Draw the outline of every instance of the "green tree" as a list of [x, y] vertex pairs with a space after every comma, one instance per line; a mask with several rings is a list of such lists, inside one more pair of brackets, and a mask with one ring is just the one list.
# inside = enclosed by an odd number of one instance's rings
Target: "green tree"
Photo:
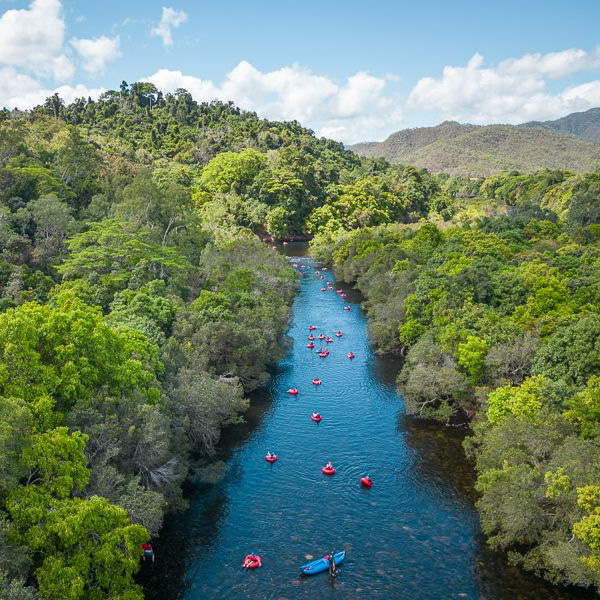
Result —
[[559, 329], [539, 347], [534, 360], [532, 369], [533, 373], [545, 375], [554, 379], [561, 379], [570, 385], [577, 388], [584, 386], [589, 377], [596, 374], [600, 369], [600, 320], [597, 315], [593, 314], [576, 320], [575, 322]]
[[197, 190], [194, 194], [195, 201], [201, 204], [207, 201], [215, 194], [232, 192], [238, 194], [244, 193], [247, 186], [251, 184], [254, 178], [264, 166], [266, 161], [265, 155], [251, 148], [247, 148], [239, 152], [224, 152], [217, 155], [203, 169], [196, 183]]
[[600, 573], [600, 486], [594, 485], [588, 485], [577, 489], [577, 498], [578, 506], [587, 513], [582, 519], [573, 525], [573, 533], [590, 549], [590, 554], [581, 558], [584, 563], [593, 569], [596, 573]]
[[[0, 315], [0, 395], [23, 399], [38, 419], [46, 419], [47, 406], [56, 402], [56, 408], [60, 411], [68, 410], [77, 401], [91, 398], [95, 391], [102, 389], [117, 395], [136, 388], [146, 391], [148, 397], [155, 400], [159, 392], [154, 386], [154, 374], [159, 367], [156, 350], [143, 336], [130, 331], [117, 332], [106, 324], [99, 310], [86, 305], [72, 294], [67, 291], [54, 299], [51, 306], [28, 303]], [[60, 419], [60, 412], [55, 416]]]
[[123, 289], [133, 280], [140, 285], [154, 279], [172, 279], [177, 284], [183, 285], [187, 274], [191, 271], [191, 266], [187, 260], [177, 249], [158, 245], [148, 240], [148, 232], [139, 231], [134, 225], [111, 220], [92, 224], [86, 232], [76, 235], [67, 242], [71, 256], [58, 269], [65, 279], [85, 277], [99, 280], [104, 287], [113, 292]]
[[55, 168], [63, 182], [73, 188], [76, 198], [74, 206], [80, 209], [88, 204], [93, 194], [98, 188], [96, 177], [99, 170], [100, 163], [96, 148], [83, 138], [78, 128], [70, 127], [66, 138], [56, 153]]
[[583, 437], [591, 439], [597, 436], [600, 422], [600, 376], [592, 376], [588, 381], [586, 387], [571, 398], [567, 403], [568, 409], [565, 414], [566, 418], [577, 424]]
[[485, 358], [488, 351], [488, 344], [486, 340], [473, 335], [467, 337], [466, 341], [458, 344], [457, 351], [457, 360], [460, 366], [464, 368], [469, 375], [472, 384], [477, 384], [484, 374], [486, 367]]
[[67, 598], [73, 600], [88, 598], [99, 600], [108, 597], [130, 599], [143, 598], [141, 590], [131, 579], [139, 567], [140, 544], [148, 540], [148, 532], [140, 525], [131, 525], [124, 509], [110, 505], [106, 499], [95, 497], [88, 499], [73, 496], [88, 483], [89, 472], [85, 465], [84, 449], [87, 437], [77, 432], [69, 434], [67, 428], [58, 428], [35, 436], [32, 445], [24, 453], [24, 462], [29, 471], [26, 483], [10, 493], [7, 502], [9, 512], [29, 548], [43, 557], [42, 565], [35, 571], [42, 598], [49, 599]]
[[544, 404], [544, 388], [545, 380], [544, 376], [538, 375], [527, 378], [520, 386], [506, 386], [497, 388], [490, 393], [488, 397], [488, 404], [487, 417], [490, 423], [497, 424], [508, 415], [512, 415], [520, 418], [533, 419]]

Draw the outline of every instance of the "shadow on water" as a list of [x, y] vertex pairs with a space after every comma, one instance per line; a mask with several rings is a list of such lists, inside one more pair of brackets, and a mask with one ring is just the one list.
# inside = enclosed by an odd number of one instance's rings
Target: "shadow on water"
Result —
[[[569, 600], [593, 598], [594, 594], [557, 588], [506, 564], [506, 555], [490, 551], [480, 533], [475, 507], [474, 474], [461, 445], [466, 432], [405, 416], [394, 386], [401, 363], [398, 357], [374, 357], [365, 341], [366, 319], [359, 310], [360, 294], [337, 282], [349, 295], [343, 301], [332, 292], [321, 293], [321, 280], [307, 272], [295, 305], [291, 333], [296, 341], [288, 357], [273, 370], [271, 383], [254, 393], [244, 423], [225, 430], [214, 457], [197, 464], [184, 492], [191, 505], [185, 513], [168, 516], [156, 546], [157, 563], [144, 565], [139, 579], [149, 600], [171, 600], [205, 598], [284, 598], [296, 600], [307, 598], [389, 598], [394, 599], [481, 598], [492, 600]], [[330, 544], [349, 552], [338, 579], [329, 583], [326, 577], [298, 578], [298, 564], [330, 549]], [[323, 362], [305, 348], [306, 324], [314, 322], [321, 328], [343, 329], [345, 336], [331, 344], [332, 356]], [[241, 556], [255, 549], [263, 555], [263, 568], [249, 574], [240, 569]], [[339, 470], [333, 478], [324, 478], [320, 472], [324, 457], [333, 454]], [[367, 464], [373, 471], [376, 485], [368, 492], [356, 485]], [[307, 243], [291, 243], [279, 249], [289, 257], [305, 254]], [[280, 461], [271, 467], [264, 462], [265, 448], [280, 452]], [[323, 411], [324, 421], [314, 428], [309, 413], [316, 407]], [[322, 389], [310, 388], [310, 380], [316, 372], [323, 377]], [[297, 386], [302, 393], [293, 399], [285, 395], [286, 388]], [[344, 356], [348, 349], [356, 350], [357, 358], [350, 363]], [[344, 313], [343, 304], [351, 302], [354, 310]]]

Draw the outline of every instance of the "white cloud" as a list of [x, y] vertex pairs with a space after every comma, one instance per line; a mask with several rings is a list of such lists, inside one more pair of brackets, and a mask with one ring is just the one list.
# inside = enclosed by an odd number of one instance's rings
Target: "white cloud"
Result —
[[161, 38], [164, 46], [169, 46], [173, 44], [172, 30], [177, 28], [187, 21], [188, 15], [182, 10], [177, 10], [171, 7], [162, 7], [162, 12], [159, 24], [151, 29], [151, 33]]
[[600, 45], [591, 54], [581, 49], [569, 49], [557, 52], [553, 52], [543, 55], [541, 53], [527, 54], [515, 59], [508, 59], [498, 64], [498, 72], [508, 74], [537, 75], [551, 79], [563, 78], [579, 71], [592, 69], [600, 67]]
[[89, 88], [81, 84], [73, 86], [65, 85], [54, 88], [45, 88], [38, 81], [27, 75], [18, 72], [12, 67], [0, 68], [0, 80], [5, 83], [0, 89], [0, 107], [27, 109], [43, 103], [46, 98], [57, 92], [67, 104], [79, 97], [86, 97], [98, 98], [105, 90], [101, 88]]
[[28, 9], [13, 9], [5, 11], [0, 18], [0, 64], [25, 68], [40, 76], [52, 75], [55, 79], [62, 80], [70, 78], [73, 73], [73, 65], [64, 51], [64, 44], [65, 23], [61, 13], [61, 0], [33, 0]]
[[112, 38], [103, 35], [93, 39], [72, 39], [71, 43], [82, 58], [84, 62], [83, 67], [90, 75], [95, 75], [103, 71], [107, 63], [120, 57], [120, 39], [118, 35]]
[[163, 68], [145, 79], [166, 92], [172, 92], [179, 88], [186, 88], [198, 102], [218, 99], [226, 101], [232, 100], [243, 109], [256, 111], [261, 116], [281, 120], [299, 120], [303, 125], [314, 128], [317, 134], [333, 137], [348, 143], [366, 139], [379, 139], [399, 127], [402, 116], [401, 105], [394, 97], [384, 94], [388, 78], [378, 78], [361, 71], [353, 75], [341, 86], [325, 76], [315, 74], [305, 67], [294, 65], [267, 72], [262, 72], [246, 61], [242, 61], [230, 72], [220, 84]]
[[482, 124], [494, 122], [517, 123], [534, 119], [550, 119], [562, 116], [570, 112], [587, 109], [598, 105], [600, 100], [600, 81], [594, 81], [581, 85], [569, 87], [553, 94], [547, 90], [547, 80], [563, 78], [583, 71], [600, 68], [600, 47], [589, 53], [578, 48], [544, 54], [529, 54], [503, 61], [494, 67], [485, 67], [483, 57], [477, 52], [464, 67], [445, 66], [439, 79], [428, 77], [420, 79], [410, 93], [407, 102], [407, 109], [440, 110], [446, 118]]

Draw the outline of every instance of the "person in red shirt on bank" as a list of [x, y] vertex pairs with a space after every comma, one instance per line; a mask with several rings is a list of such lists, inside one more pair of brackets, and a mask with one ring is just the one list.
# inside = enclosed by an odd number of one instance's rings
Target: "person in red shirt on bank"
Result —
[[143, 555], [142, 558], [145, 562], [146, 558], [151, 559], [153, 563], [155, 559], [155, 557], [154, 552], [151, 544], [148, 543], [140, 544], [143, 551]]

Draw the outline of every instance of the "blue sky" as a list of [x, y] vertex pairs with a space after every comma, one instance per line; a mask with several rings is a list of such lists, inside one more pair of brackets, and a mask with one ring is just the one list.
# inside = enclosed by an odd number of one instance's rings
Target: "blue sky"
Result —
[[293, 2], [172, 0], [137, 2], [66, 0], [0, 0], [0, 76], [6, 84], [0, 87], [0, 106], [28, 108], [56, 90], [68, 100], [81, 95], [95, 96], [126, 81], [148, 79], [167, 92], [185, 86], [199, 100], [228, 99], [270, 118], [297, 119], [319, 133], [347, 142], [381, 138], [403, 127], [434, 125], [447, 118], [477, 123], [510, 122], [552, 118], [600, 105], [600, 3], [596, 0], [561, 1], [424, 1], [420, 2], [336, 0]]

